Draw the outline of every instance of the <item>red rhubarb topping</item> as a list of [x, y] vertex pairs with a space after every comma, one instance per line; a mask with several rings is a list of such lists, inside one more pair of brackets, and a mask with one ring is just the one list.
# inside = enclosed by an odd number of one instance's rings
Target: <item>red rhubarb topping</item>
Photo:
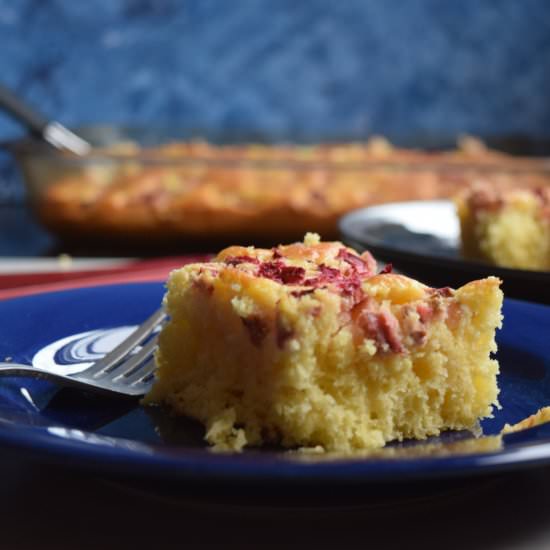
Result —
[[235, 266], [240, 264], [245, 263], [259, 264], [259, 260], [257, 258], [249, 256], [244, 255], [242, 256], [230, 256], [228, 257], [224, 260], [227, 265]]
[[277, 345], [281, 350], [283, 348], [287, 340], [291, 338], [294, 334], [292, 330], [285, 327], [279, 318], [277, 318], [275, 326], [275, 334]]
[[263, 341], [268, 334], [269, 328], [265, 320], [257, 315], [253, 315], [245, 318], [243, 317], [240, 319], [247, 330], [250, 338], [252, 342], [256, 347], [260, 347]]
[[401, 353], [405, 351], [402, 341], [402, 337], [399, 323], [397, 319], [390, 311], [383, 309], [377, 309], [377, 306], [368, 297], [354, 307], [352, 311], [352, 318], [354, 322], [361, 330], [366, 338], [374, 340], [380, 348], [388, 348], [395, 353]]
[[402, 343], [401, 338], [400, 326], [395, 316], [388, 311], [383, 310], [378, 313], [378, 320], [384, 339], [388, 344], [391, 350], [395, 353], [402, 353], [405, 349]]
[[424, 324], [430, 322], [434, 315], [434, 311], [432, 306], [427, 303], [419, 303], [416, 307], [420, 320]]
[[358, 274], [372, 274], [370, 267], [364, 259], [358, 256], [353, 254], [345, 248], [341, 248], [338, 253], [336, 258], [344, 261], [353, 267]]
[[284, 284], [300, 284], [303, 282], [305, 275], [305, 269], [298, 266], [288, 266], [279, 260], [269, 262], [265, 262], [259, 265], [258, 272], [259, 276], [280, 282]]
[[453, 296], [454, 292], [452, 288], [450, 287], [442, 287], [444, 288], [440, 288], [434, 289], [435, 293], [440, 296], [445, 297], [449, 297]]
[[307, 288], [307, 289], [291, 291], [291, 295], [297, 298], [299, 298], [305, 295], [307, 295], [313, 293], [315, 289], [313, 288]]

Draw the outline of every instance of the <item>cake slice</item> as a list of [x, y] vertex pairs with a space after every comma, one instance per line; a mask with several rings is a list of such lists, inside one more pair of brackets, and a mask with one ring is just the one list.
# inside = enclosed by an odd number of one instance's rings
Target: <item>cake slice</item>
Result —
[[320, 242], [317, 235], [308, 234], [303, 242], [269, 249], [233, 246], [222, 251], [211, 262], [188, 265], [170, 274], [165, 303], [171, 319], [160, 334], [157, 380], [144, 402], [167, 404], [174, 414], [190, 416], [205, 424], [207, 441], [219, 449], [239, 450], [246, 445], [277, 444], [285, 447], [320, 446], [327, 450], [344, 452], [381, 447], [387, 442], [407, 438], [423, 439], [446, 429], [473, 429], [480, 418], [490, 416], [497, 399], [497, 362], [489, 357], [496, 349], [494, 335], [501, 322], [502, 295], [498, 279], [492, 277], [467, 284], [455, 291], [449, 288], [435, 289], [385, 268], [379, 273], [370, 253], [359, 254], [338, 242]]
[[513, 425], [507, 424], [503, 427], [502, 433], [505, 434], [516, 432], [535, 427], [536, 426], [547, 423], [550, 423], [550, 407], [547, 406], [540, 409], [534, 414], [524, 419]]
[[538, 270], [550, 270], [550, 188], [502, 190], [494, 186], [476, 185], [458, 196], [455, 200], [461, 228], [462, 253], [469, 258], [482, 260], [503, 267]]

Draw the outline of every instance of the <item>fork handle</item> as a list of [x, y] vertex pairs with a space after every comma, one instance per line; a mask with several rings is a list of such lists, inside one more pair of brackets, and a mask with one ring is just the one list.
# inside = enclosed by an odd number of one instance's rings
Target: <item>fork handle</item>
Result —
[[70, 385], [76, 387], [82, 387], [82, 384], [77, 380], [71, 379], [70, 377], [61, 375], [48, 371], [44, 370], [28, 365], [10, 362], [0, 362], [0, 377], [5, 376], [21, 376], [47, 380], [65, 385], [65, 386]]
[[[30, 378], [47, 380], [48, 381], [63, 384], [64, 386], [73, 385], [70, 380], [63, 376], [47, 371], [33, 367], [28, 365], [10, 362], [0, 362], [0, 377], [5, 377], [12, 376], [16, 377], [21, 376]], [[79, 385], [76, 383], [75, 387]]]
[[10, 362], [0, 362], [0, 377], [5, 376], [22, 376], [46, 380], [52, 382], [59, 384], [63, 387], [70, 387], [85, 391], [101, 394], [107, 397], [113, 397], [131, 399], [141, 397], [141, 395], [135, 395], [123, 394], [107, 388], [103, 388], [99, 385], [90, 387], [90, 385], [76, 378], [55, 373], [28, 365]]
[[33, 109], [18, 97], [10, 90], [4, 86], [0, 84], [0, 108], [2, 108], [9, 113], [20, 122], [22, 123], [34, 133], [40, 135], [43, 133], [44, 129], [48, 124], [48, 119]]
[[0, 375], [10, 375], [25, 374], [29, 374], [33, 376], [37, 376], [41, 374], [52, 374], [53, 376], [57, 376], [53, 373], [49, 373], [48, 371], [43, 371], [32, 366], [28, 365], [10, 362], [0, 362]]

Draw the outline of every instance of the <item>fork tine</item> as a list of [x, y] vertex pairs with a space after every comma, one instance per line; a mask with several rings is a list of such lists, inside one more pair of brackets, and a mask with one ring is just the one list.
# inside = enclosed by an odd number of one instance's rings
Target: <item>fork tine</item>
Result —
[[101, 359], [97, 361], [87, 369], [80, 374], [95, 376], [101, 372], [106, 371], [115, 365], [125, 357], [140, 343], [146, 338], [166, 319], [167, 315], [162, 308], [156, 311], [143, 323], [127, 338]]
[[[120, 364], [120, 368], [116, 370], [116, 372], [110, 371], [105, 372], [105, 376], [113, 372], [112, 377], [113, 375], [112, 381], [117, 382], [123, 378], [127, 378], [135, 372], [139, 371], [145, 362], [154, 351], [157, 346], [158, 337], [154, 336], [147, 344], [142, 347], [140, 351], [130, 357], [125, 361]], [[100, 372], [95, 376], [96, 378], [103, 373]]]
[[141, 368], [134, 371], [127, 376], [121, 378], [116, 382], [136, 386], [140, 383], [148, 381], [150, 375], [154, 373], [156, 366], [154, 357], [151, 357], [148, 361], [141, 366]]
[[[0, 363], [0, 376], [12, 374], [44, 378], [66, 386], [71, 386], [111, 396], [137, 398], [147, 393], [153, 382], [156, 365], [155, 359], [152, 355], [157, 345], [158, 334], [153, 334], [156, 328], [162, 325], [167, 317], [166, 313], [161, 309], [155, 312], [128, 337], [103, 358], [84, 370], [70, 375], [63, 375], [44, 370], [34, 366], [9, 363]], [[136, 353], [131, 354], [139, 344], [142, 348]]]

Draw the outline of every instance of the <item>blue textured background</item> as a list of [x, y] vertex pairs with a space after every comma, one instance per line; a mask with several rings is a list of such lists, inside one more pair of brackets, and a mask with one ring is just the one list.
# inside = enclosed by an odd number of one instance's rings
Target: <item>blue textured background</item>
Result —
[[[371, 132], [391, 134], [450, 133], [550, 135], [550, 2], [545, 0], [344, 0], [340, 1], [254, 0], [90, 0], [0, 0], [0, 79], [39, 108], [71, 125], [100, 121], [151, 124], [179, 124], [201, 129], [205, 134], [222, 129], [254, 132], [279, 138], [361, 137]], [[0, 201], [20, 196], [10, 160], [0, 157]], [[0, 116], [0, 139], [16, 136], [22, 131], [6, 118]]]

